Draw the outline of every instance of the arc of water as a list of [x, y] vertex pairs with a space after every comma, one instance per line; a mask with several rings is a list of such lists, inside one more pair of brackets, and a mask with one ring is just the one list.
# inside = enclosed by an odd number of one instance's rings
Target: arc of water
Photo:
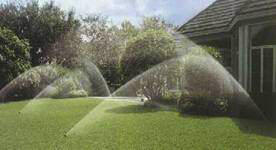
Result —
[[[68, 131], [66, 135], [68, 136], [76, 134], [81, 134], [83, 130], [89, 126], [93, 125], [94, 122], [99, 120], [100, 119], [99, 116], [104, 117], [104, 115], [98, 115], [100, 114], [104, 114], [104, 111], [108, 108], [113, 106], [106, 107], [107, 103], [105, 103], [106, 100], [103, 101], [103, 102], [99, 104], [92, 110], [83, 118]], [[144, 73], [136, 77], [129, 82], [132, 82], [138, 80], [144, 75], [152, 72], [157, 68], [165, 64], [179, 61], [179, 59], [183, 59], [180, 57], [178, 58], [169, 60], [162, 63], [150, 69]], [[129, 83], [117, 90], [117, 92], [116, 91], [110, 96], [118, 96], [116, 93], [121, 90], [119, 89], [126, 88], [129, 84]], [[140, 104], [142, 104], [137, 101], [137, 99], [133, 100], [133, 102]], [[122, 100], [120, 101], [129, 102], [128, 100], [127, 100]], [[106, 109], [103, 109], [104, 108]]]
[[[61, 77], [55, 80], [49, 85], [45, 88], [39, 93], [31, 100], [18, 112], [23, 113], [27, 112], [27, 111], [37, 105], [34, 104], [42, 104], [42, 102], [41, 101], [37, 101], [38, 99], [46, 96], [47, 94], [45, 96], [45, 92], [46, 94], [50, 88], [51, 89], [53, 86], [54, 88], [56, 84], [61, 80], [65, 78], [70, 78], [71, 76], [70, 77], [71, 72], [69, 73], [68, 73]], [[50, 98], [49, 96], [48, 98]]]
[[[44, 89], [32, 100], [19, 112], [25, 112], [29, 109], [35, 107], [33, 106], [37, 106], [33, 104], [42, 104], [42, 102], [37, 103], [37, 101], [36, 100], [40, 98], [46, 94], [47, 96], [47, 93], [49, 90], [58, 86], [59, 82], [64, 82], [61, 80], [68, 79], [69, 81], [69, 78], [73, 80], [73, 78], [78, 78], [78, 81], [77, 81], [81, 87], [85, 86], [82, 84], [89, 84], [89, 88], [90, 86], [94, 95], [95, 96], [110, 96], [110, 92], [105, 80], [98, 69], [92, 62], [86, 61], [85, 62], [85, 58], [82, 63], [83, 68], [82, 69], [84, 70], [80, 70], [78, 69], [69, 73], [58, 79], [53, 82]], [[81, 80], [84, 80], [84, 78], [90, 78], [85, 81], [86, 83], [81, 82]], [[87, 90], [86, 88], [86, 91], [91, 91], [91, 90]], [[87, 74], [88, 77], [86, 77]], [[92, 88], [91, 86], [92, 83]]]
[[[157, 68], [163, 65], [167, 65], [173, 63], [183, 60], [183, 56], [185, 56], [188, 54], [193, 53], [194, 48], [195, 49], [198, 49], [200, 53], [204, 53], [202, 50], [202, 48], [180, 34], [175, 34], [176, 37], [177, 35], [177, 39], [175, 39], [179, 42], [177, 46], [178, 53], [178, 57], [164, 62], [158, 65], [157, 65], [145, 72], [140, 75], [139, 75], [130, 81], [114, 92], [113, 91], [112, 96], [118, 96], [120, 92], [121, 92], [124, 90], [128, 91], [125, 93], [130, 94], [128, 93], [131, 88], [131, 86], [136, 86], [132, 84], [136, 82], [139, 80], [139, 79], [155, 71], [156, 69]], [[71, 134], [73, 131], [76, 132], [85, 126], [88, 126], [88, 120], [93, 118], [94, 113], [91, 112], [96, 109], [97, 111], [97, 107], [101, 107], [101, 104], [100, 104], [95, 108], [87, 115], [74, 126], [68, 133], [69, 134]], [[248, 97], [250, 96], [247, 93], [240, 85], [230, 74], [230, 73], [223, 68], [216, 60], [209, 55], [204, 55], [207, 57], [211, 58], [218, 64], [227, 75], [229, 77], [233, 80], [235, 85], [238, 85], [238, 88], [240, 92], [245, 93], [245, 96]], [[264, 118], [264, 116], [260, 110], [255, 103], [252, 100], [250, 101], [254, 106], [261, 114]], [[184, 43], [183, 41], [180, 41], [184, 39]], [[184, 48], [183, 46], [184, 44]]]
[[48, 68], [49, 69], [48, 67], [53, 67], [53, 65], [41, 65], [43, 66], [39, 66], [32, 68], [29, 70], [21, 74], [13, 80], [0, 90], [0, 101], [5, 102], [5, 100], [7, 97], [8, 93], [12, 91], [14, 89], [20, 85], [18, 84], [23, 84], [25, 83], [21, 83], [25, 81], [26, 82], [25, 80], [21, 81], [23, 78], [27, 78], [29, 77], [28, 75], [35, 71], [39, 70], [43, 70], [47, 72]]

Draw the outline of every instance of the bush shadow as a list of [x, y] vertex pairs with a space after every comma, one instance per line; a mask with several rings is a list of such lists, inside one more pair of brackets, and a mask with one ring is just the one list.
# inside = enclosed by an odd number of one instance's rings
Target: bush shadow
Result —
[[[233, 122], [239, 129], [242, 133], [250, 135], [251, 134], [273, 138], [276, 138], [276, 128], [275, 126], [276, 124], [274, 124], [268, 121], [255, 120], [249, 119], [239, 118], [231, 117], [231, 119]], [[201, 120], [206, 120], [210, 119], [219, 118], [223, 117], [223, 116], [206, 116], [194, 114], [183, 114], [181, 113], [178, 115], [184, 118], [189, 118]]]
[[[245, 107], [241, 107], [237, 109], [239, 113], [239, 117], [236, 113], [231, 114], [231, 116], [207, 116], [194, 114], [186, 113], [179, 113], [179, 117], [180, 116], [184, 118], [190, 118], [204, 120], [223, 117], [230, 117], [231, 119], [239, 129], [242, 133], [250, 135], [251, 134], [273, 138], [276, 138], [276, 124], [271, 122], [267, 120], [260, 120], [252, 118], [248, 118], [241, 115], [242, 114], [246, 112], [241, 111]], [[166, 108], [150, 107], [146, 107], [143, 105], [129, 105], [125, 106], [121, 106], [114, 108], [106, 110], [107, 113], [124, 114], [138, 114], [153, 113], [163, 111], [167, 111], [180, 112], [174, 107]], [[245, 111], [255, 115], [256, 113], [252, 112], [253, 107]]]
[[232, 118], [232, 121], [236, 124], [240, 131], [246, 134], [253, 134], [268, 137], [272, 138], [276, 138], [276, 131], [275, 124], [268, 121], [254, 120], [245, 119], [239, 118]]
[[[247, 134], [255, 134], [268, 137], [275, 138], [276, 138], [276, 112], [275, 108], [276, 104], [275, 100], [276, 98], [275, 94], [270, 93], [260, 94], [253, 94], [251, 93], [250, 95], [256, 106], [263, 115], [265, 119], [251, 119], [252, 120], [234, 118], [232, 119], [242, 132], [246, 133]], [[252, 112], [253, 111], [249, 112], [252, 113]]]
[[110, 113], [121, 114], [128, 114], [133, 113], [140, 114], [151, 113], [163, 111], [174, 111], [176, 112], [177, 110], [173, 108], [166, 109], [157, 107], [146, 107], [143, 105], [128, 105], [126, 106], [122, 106], [106, 110], [106, 112]]
[[179, 116], [185, 118], [190, 118], [202, 120], [208, 120], [209, 119], [219, 117], [217, 116], [207, 116], [201, 115], [190, 113], [179, 113]]
[[265, 99], [258, 99], [257, 103], [256, 100], [252, 101], [252, 99], [243, 93], [240, 93], [235, 95], [234, 99], [230, 100], [229, 103], [228, 110], [227, 114], [223, 115], [217, 115], [219, 116], [213, 115], [202, 115], [194, 113], [179, 114], [183, 117], [192, 117], [192, 118], [204, 120], [219, 117], [228, 117], [232, 120], [242, 133], [247, 134], [253, 134], [272, 138], [276, 138], [276, 126], [275, 119], [273, 123], [273, 119], [275, 115], [276, 110], [274, 109], [276, 105], [273, 104], [272, 101], [275, 103], [273, 100], [276, 98], [271, 96], [269, 100], [266, 94]]

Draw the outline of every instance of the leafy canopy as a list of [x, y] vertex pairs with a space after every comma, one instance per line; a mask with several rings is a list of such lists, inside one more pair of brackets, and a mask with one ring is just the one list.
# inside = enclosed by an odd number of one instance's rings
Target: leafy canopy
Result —
[[31, 47], [31, 57], [33, 66], [39, 65], [43, 60], [47, 60], [46, 56], [51, 50], [50, 46], [56, 42], [60, 37], [68, 32], [73, 30], [77, 30], [80, 25], [79, 21], [76, 19], [73, 11], [65, 12], [55, 5], [53, 1], [45, 3], [40, 7], [38, 1], [29, 1], [24, 4], [17, 2], [9, 2], [4, 4], [0, 4], [0, 26], [5, 27], [15, 32], [16, 35], [20, 38], [28, 39]]
[[1, 78], [0, 83], [0, 87], [2, 87], [20, 74], [24, 72], [26, 70], [30, 68], [30, 58], [29, 54], [30, 50], [30, 46], [26, 40], [20, 40], [11, 30], [4, 28], [0, 27], [0, 76]]
[[135, 37], [129, 40], [127, 44], [125, 53], [123, 55], [120, 63], [121, 67], [122, 74], [124, 75], [124, 80], [127, 81], [136, 76], [140, 74], [154, 66], [158, 64], [175, 56], [176, 56], [175, 45], [174, 41], [170, 34], [169, 34], [163, 30], [158, 30], [150, 29], [140, 33]]

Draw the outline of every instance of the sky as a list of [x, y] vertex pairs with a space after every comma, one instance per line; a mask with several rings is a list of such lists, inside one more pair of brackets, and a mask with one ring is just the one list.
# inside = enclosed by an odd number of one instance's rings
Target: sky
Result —
[[[110, 17], [114, 24], [120, 24], [122, 21], [127, 19], [137, 25], [140, 23], [143, 16], [160, 16], [172, 23], [176, 25], [182, 25], [216, 0], [54, 0], [54, 2], [64, 10], [68, 11], [69, 10], [74, 9], [78, 15], [97, 14], [101, 14]], [[42, 4], [44, 3], [49, 0], [38, 0]]]

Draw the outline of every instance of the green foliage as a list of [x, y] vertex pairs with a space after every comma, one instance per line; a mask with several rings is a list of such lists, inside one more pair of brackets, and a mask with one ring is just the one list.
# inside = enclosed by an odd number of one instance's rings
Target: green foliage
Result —
[[118, 62], [118, 60], [115, 65], [115, 63], [111, 64], [107, 64], [98, 66], [100, 71], [101, 71], [101, 73], [106, 81], [108, 86], [109, 86], [111, 92], [116, 90], [117, 89], [121, 86], [122, 86], [121, 82], [119, 81], [121, 80], [120, 69]]
[[122, 57], [120, 62], [121, 72], [123, 76], [123, 81], [126, 82], [133, 78], [134, 77], [142, 73], [155, 65], [156, 65], [175, 56], [176, 56], [175, 45], [172, 37], [166, 32], [162, 30], [148, 30], [139, 34], [135, 37], [131, 39], [127, 42], [126, 50]]
[[88, 93], [84, 90], [74, 90], [76, 91], [72, 91], [67, 94], [66, 97], [71, 98], [86, 97], [88, 96]]
[[225, 93], [230, 93], [233, 91], [232, 80], [229, 75], [225, 72], [223, 67], [216, 61], [208, 55], [207, 56], [197, 55], [187, 55], [183, 64], [182, 70], [185, 76], [185, 79], [184, 79], [182, 84], [185, 86], [189, 93], [196, 94], [201, 93], [205, 93], [209, 95], [210, 96], [220, 96], [224, 94]]
[[91, 86], [92, 88], [92, 85], [89, 80], [89, 79], [86, 75], [86, 74], [79, 70], [75, 70], [75, 71], [68, 73], [64, 76], [58, 79], [53, 83], [52, 83], [50, 88], [45, 91], [41, 97], [54, 98], [66, 98], [83, 97], [92, 96], [93, 92]]
[[139, 29], [134, 26], [130, 21], [127, 20], [121, 23], [121, 28], [119, 32], [122, 39], [126, 41], [130, 38], [137, 36], [138, 32], [139, 34]]
[[55, 86], [55, 90], [54, 90], [55, 92], [51, 95], [49, 95], [50, 97], [55, 98], [69, 98], [72, 93], [73, 95], [73, 91], [78, 91], [79, 87], [81, 86], [77, 80], [76, 82], [76, 78], [71, 77], [70, 79], [70, 77], [66, 78], [67, 77], [60, 79], [59, 78], [58, 82], [54, 83], [56, 84]]
[[74, 80], [76, 79], [70, 78], [63, 78], [65, 79], [61, 80], [60, 81], [56, 87], [57, 89], [57, 95], [54, 96], [54, 98], [66, 98], [69, 92], [70, 93], [72, 91], [77, 90], [79, 86], [77, 81]]
[[0, 88], [7, 84], [8, 83], [13, 79], [26, 70], [30, 68], [30, 55], [29, 57], [30, 48], [28, 42], [25, 40], [20, 40], [12, 31], [5, 28], [0, 28], [0, 78], [1, 76], [0, 83]]
[[202, 48], [209, 54], [217, 60], [217, 61], [222, 62], [223, 60], [222, 61], [222, 56], [218, 48], [207, 46], [203, 46]]
[[141, 95], [145, 96], [150, 101], [158, 101], [164, 98], [165, 94], [166, 95], [168, 91], [168, 89], [166, 80], [167, 72], [165, 64], [164, 66], [160, 66], [156, 68], [152, 71], [148, 72], [147, 75], [146, 75], [139, 80], [140, 82], [136, 85], [138, 85], [139, 91], [141, 91]]
[[106, 80], [108, 85], [112, 88], [118, 88], [120, 80], [119, 67], [119, 60], [121, 56], [122, 50], [123, 40], [124, 36], [128, 36], [131, 25], [129, 24], [125, 26], [126, 33], [121, 32], [118, 27], [112, 24], [107, 17], [100, 15], [90, 15], [82, 19], [83, 22], [81, 30], [86, 39], [83, 44], [83, 55], [87, 56], [100, 70]]
[[180, 100], [181, 96], [182, 95], [180, 91], [168, 91], [166, 95], [161, 99], [159, 101], [160, 103], [169, 104], [176, 105], [179, 100]]
[[50, 94], [46, 96], [57, 99], [72, 98], [87, 97], [88, 97], [88, 93], [84, 90], [80, 90], [72, 89], [70, 90], [66, 89], [69, 90], [65, 93], [61, 93], [65, 91], [65, 90], [64, 88], [62, 92], [62, 89], [58, 88], [59, 89], [55, 89], [52, 93], [48, 93]]
[[178, 102], [178, 107], [182, 113], [187, 113], [199, 115], [221, 116], [223, 116], [227, 115], [228, 111], [228, 106], [229, 108], [228, 102], [229, 104], [229, 98], [225, 97], [212, 97], [208, 95], [203, 94], [189, 95], [191, 94], [182, 93], [180, 100]]
[[74, 32], [69, 32], [64, 35], [61, 36], [55, 43], [50, 46], [51, 51], [48, 51], [46, 55], [47, 55], [47, 59], [44, 61], [50, 62], [48, 63], [53, 63], [61, 65], [64, 67], [74, 69], [74, 68], [78, 68], [80, 67], [83, 54], [82, 40], [79, 34], [78, 34]]
[[211, 56], [217, 60], [217, 61], [222, 62], [223, 60], [222, 61], [222, 56], [218, 48], [208, 46], [204, 46], [200, 47], [198, 46], [193, 47], [191, 49], [191, 53], [190, 51], [189, 55], [196, 56], [206, 57]]
[[65, 12], [55, 5], [53, 1], [47, 2], [41, 6], [39, 5], [38, 1], [29, 1], [24, 4], [19, 3], [21, 2], [9, 2], [5, 4], [0, 4], [0, 26], [8, 28], [15, 32], [18, 37], [21, 38], [28, 39], [31, 47], [31, 51], [32, 65], [35, 66], [39, 64], [48, 60], [47, 54], [51, 53], [51, 45], [55, 43], [60, 37], [70, 31], [74, 31], [78, 29], [79, 25], [79, 21], [75, 17], [73, 11]]
[[144, 106], [147, 107], [153, 108], [155, 107], [159, 107], [163, 105], [167, 105], [175, 107], [178, 103], [181, 97], [181, 92], [174, 92], [167, 90], [162, 94], [159, 94], [159, 98], [157, 99], [148, 99], [148, 100], [144, 102]]
[[152, 16], [150, 17], [144, 17], [142, 21], [141, 28], [143, 31], [150, 30], [162, 30], [167, 31], [168, 29], [172, 29], [173, 27], [173, 25], [169, 23], [163, 18], [160, 16]]

